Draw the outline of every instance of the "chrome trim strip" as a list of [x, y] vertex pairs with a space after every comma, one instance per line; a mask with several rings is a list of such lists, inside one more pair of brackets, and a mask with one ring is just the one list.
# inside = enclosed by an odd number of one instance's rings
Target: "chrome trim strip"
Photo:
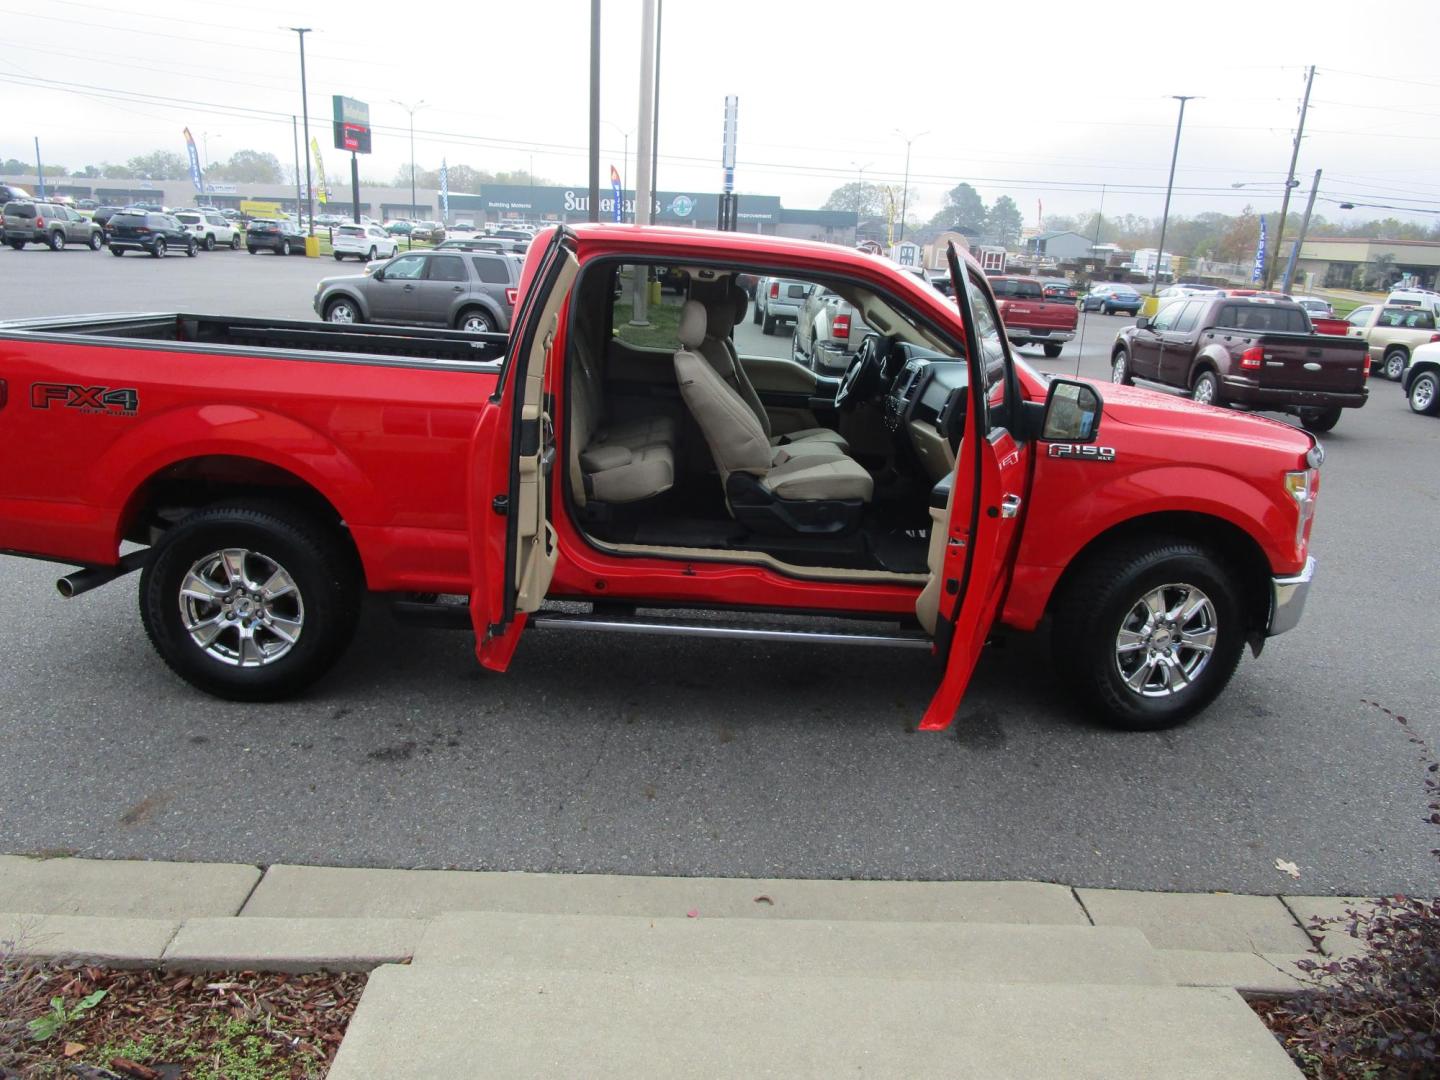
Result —
[[790, 630], [717, 624], [713, 625], [652, 620], [624, 620], [584, 615], [555, 615], [538, 613], [530, 616], [529, 625], [536, 628], [559, 629], [638, 634], [666, 634], [680, 636], [743, 640], [898, 647], [931, 649], [933, 642], [929, 636], [919, 632], [908, 633], [899, 631], [892, 633]]
[[1316, 562], [1315, 557], [1309, 557], [1303, 570], [1297, 575], [1271, 578], [1272, 592], [1269, 624], [1265, 636], [1274, 636], [1294, 628], [1302, 616], [1309, 588], [1315, 576]]

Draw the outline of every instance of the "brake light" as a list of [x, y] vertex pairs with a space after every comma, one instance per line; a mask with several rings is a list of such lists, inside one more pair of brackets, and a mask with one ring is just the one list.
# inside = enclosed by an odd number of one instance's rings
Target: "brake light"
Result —
[[1363, 364], [1363, 378], [1367, 380], [1371, 377], [1371, 359], [1368, 354], [1368, 349]]
[[1440, 342], [1440, 333], [1432, 334], [1429, 339], [1430, 343]]
[[36, 228], [43, 228], [45, 224], [45, 221], [43, 217], [37, 215], [36, 219]]
[[779, 297], [779, 283], [777, 281], [771, 283], [768, 294], [770, 298], [775, 299]]
[[832, 328], [833, 337], [837, 339], [848, 339], [850, 332], [850, 315], [838, 315], [835, 319]]
[[1260, 370], [1262, 366], [1264, 351], [1262, 347], [1256, 346], [1248, 348], [1242, 352], [1240, 362], [1241, 370]]
[[505, 291], [506, 301], [509, 306], [513, 307], [518, 302], [518, 288], [507, 288]]

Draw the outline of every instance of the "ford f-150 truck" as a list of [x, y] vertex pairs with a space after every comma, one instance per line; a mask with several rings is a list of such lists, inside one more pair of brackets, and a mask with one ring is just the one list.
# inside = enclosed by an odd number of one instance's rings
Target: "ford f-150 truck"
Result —
[[1142, 317], [1118, 333], [1112, 349], [1112, 382], [1128, 384], [1137, 379], [1186, 390], [1200, 403], [1281, 411], [1297, 415], [1307, 431], [1331, 431], [1345, 408], [1360, 408], [1367, 401], [1370, 366], [1363, 340], [1314, 332], [1307, 312], [1292, 301], [1233, 295], [1216, 297], [1201, 296], [1173, 301], [1160, 309], [1153, 319]]
[[1061, 355], [1064, 343], [1074, 338], [1078, 321], [1078, 313], [1074, 296], [1046, 297], [1043, 283], [1039, 279], [1013, 276], [997, 276], [990, 279], [1007, 335], [1011, 343], [1017, 346], [1037, 344], [1042, 346], [1046, 356], [1053, 359]]
[[[829, 245], [748, 234], [605, 224], [543, 230], [529, 250], [511, 335], [179, 314], [43, 319], [0, 325], [0, 551], [80, 566], [57, 583], [70, 597], [139, 569], [140, 618], [159, 656], [199, 690], [250, 702], [295, 694], [323, 675], [352, 637], [363, 593], [385, 594], [407, 618], [472, 628], [481, 665], [504, 671], [526, 630], [702, 636], [722, 649], [726, 639], [928, 649], [937, 659], [938, 685], [920, 726], [950, 725], [984, 644], [1000, 628], [1051, 627], [1057, 676], [1077, 701], [1118, 727], [1147, 730], [1180, 722], [1207, 706], [1229, 682], [1242, 653], [1297, 623], [1315, 567], [1308, 550], [1323, 452], [1310, 435], [1277, 422], [1176, 401], [1144, 390], [1041, 376], [1013, 356], [981, 268], [950, 249], [953, 301], [881, 258]], [[854, 302], [869, 332], [841, 381], [828, 383], [789, 358], [737, 355], [732, 330], [747, 313], [738, 275], [825, 280]], [[630, 286], [654, 266], [685, 267], [686, 290], [673, 317], [632, 335]]]

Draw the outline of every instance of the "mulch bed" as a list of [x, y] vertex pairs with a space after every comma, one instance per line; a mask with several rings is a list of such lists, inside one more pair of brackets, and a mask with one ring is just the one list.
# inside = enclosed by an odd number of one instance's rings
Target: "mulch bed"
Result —
[[[316, 1080], [326, 1075], [368, 977], [364, 973], [291, 975], [247, 972], [193, 975], [152, 971], [120, 971], [92, 966], [30, 964], [9, 959], [0, 970], [0, 1078], [82, 1077], [92, 1080]], [[28, 1022], [54, 1013], [51, 1001], [59, 996], [66, 1015], [99, 990], [104, 998], [61, 1024], [49, 1038], [38, 1040]]]

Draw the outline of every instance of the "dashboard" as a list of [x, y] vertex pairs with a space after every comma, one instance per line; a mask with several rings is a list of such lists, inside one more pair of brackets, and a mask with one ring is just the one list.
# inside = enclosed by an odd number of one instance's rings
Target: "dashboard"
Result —
[[948, 474], [954, 467], [954, 448], [941, 432], [941, 422], [952, 408], [966, 408], [967, 364], [949, 356], [903, 342], [895, 342], [886, 357], [887, 388], [882, 399], [882, 423], [898, 443], [908, 446], [929, 478], [934, 481]]

